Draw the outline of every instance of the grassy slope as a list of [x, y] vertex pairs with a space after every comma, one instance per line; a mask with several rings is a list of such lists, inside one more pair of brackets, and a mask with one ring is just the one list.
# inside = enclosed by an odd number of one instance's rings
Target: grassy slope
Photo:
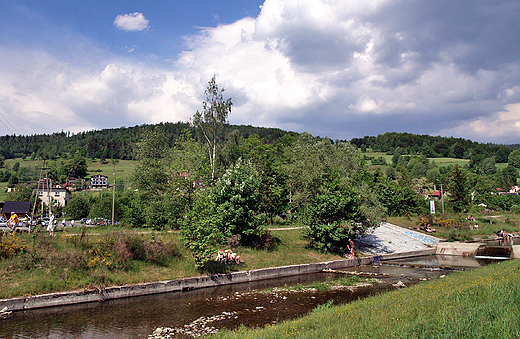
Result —
[[[88, 177], [98, 174], [107, 175], [110, 183], [114, 180], [113, 174], [114, 172], [114, 167], [110, 162], [103, 164], [99, 161], [92, 161], [88, 160]], [[115, 172], [117, 179], [126, 180], [130, 178], [135, 167], [135, 161], [131, 160], [119, 160], [115, 168]], [[7, 159], [5, 163], [6, 168], [12, 168], [15, 162], [19, 162], [21, 167], [27, 167], [32, 168], [41, 167], [44, 163], [41, 161], [32, 160], [26, 159], [27, 160], [17, 159]], [[0, 183], [0, 201], [9, 201], [9, 193], [7, 193], [7, 182], [3, 183]], [[59, 159], [56, 163], [62, 163]]]
[[224, 332], [216, 335], [217, 338], [342, 338], [520, 338], [520, 261], [515, 260], [470, 271], [453, 273], [445, 278], [418, 284], [411, 287], [335, 307], [324, 307], [316, 309], [306, 317], [261, 329], [251, 330], [242, 328], [234, 332]]
[[[435, 162], [439, 167], [446, 167], [446, 166], [458, 164], [460, 166], [462, 166], [468, 163], [469, 161], [470, 160], [466, 159], [444, 158], [428, 158], [431, 162]], [[368, 152], [364, 153], [361, 153], [366, 155], [366, 156], [378, 158], [378, 157], [382, 157], [386, 160], [388, 164], [391, 164], [393, 155], [387, 155], [386, 153], [382, 152]], [[498, 167], [502, 164], [497, 164]]]

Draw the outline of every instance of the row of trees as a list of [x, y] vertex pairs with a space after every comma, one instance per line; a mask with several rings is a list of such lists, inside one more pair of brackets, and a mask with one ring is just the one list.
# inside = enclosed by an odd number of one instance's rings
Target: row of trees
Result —
[[353, 138], [350, 142], [362, 150], [370, 149], [381, 152], [387, 152], [390, 154], [421, 154], [427, 157], [449, 157], [461, 159], [473, 159], [478, 160], [493, 157], [500, 163], [507, 163], [510, 152], [520, 149], [520, 144], [512, 145], [506, 145], [486, 144], [474, 142], [470, 140], [459, 138], [424, 135], [419, 135], [407, 133], [387, 132], [376, 137], [372, 136], [366, 136], [362, 138]]

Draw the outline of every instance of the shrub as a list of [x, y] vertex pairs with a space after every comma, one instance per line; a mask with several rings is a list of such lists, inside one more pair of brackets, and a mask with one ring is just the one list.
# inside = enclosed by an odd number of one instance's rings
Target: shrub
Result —
[[7, 235], [0, 231], [0, 258], [10, 258], [23, 253], [27, 249], [27, 245], [23, 244], [21, 239], [14, 233]]
[[255, 237], [252, 241], [251, 246], [254, 248], [260, 249], [273, 250], [280, 243], [280, 239], [276, 237], [275, 237], [267, 230], [263, 234]]

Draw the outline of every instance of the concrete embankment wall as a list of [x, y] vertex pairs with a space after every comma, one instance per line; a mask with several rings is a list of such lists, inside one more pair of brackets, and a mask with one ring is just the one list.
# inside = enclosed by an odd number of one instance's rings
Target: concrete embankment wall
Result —
[[444, 255], [467, 256], [473, 256], [481, 245], [485, 245], [482, 243], [471, 243], [449, 242], [442, 242], [437, 245], [435, 254], [440, 255]]
[[[131, 285], [108, 287], [101, 290], [91, 289], [87, 290], [55, 293], [0, 300], [0, 309], [7, 307], [7, 311], [15, 311], [92, 302], [104, 301], [106, 300], [188, 290], [265, 280], [319, 272], [326, 269], [336, 269], [366, 265], [371, 265], [375, 257], [364, 257], [362, 258], [349, 259], [324, 262], [259, 269], [222, 274], [211, 275]], [[379, 256], [379, 260], [385, 260], [435, 254], [435, 249], [428, 249], [415, 251], [383, 255]]]

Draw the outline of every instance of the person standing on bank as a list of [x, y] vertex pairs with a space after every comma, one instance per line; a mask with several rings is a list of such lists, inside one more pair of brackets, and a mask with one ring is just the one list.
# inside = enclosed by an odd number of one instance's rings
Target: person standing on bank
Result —
[[19, 219], [17, 215], [14, 211], [13, 212], [12, 210], [10, 219], [8, 221], [8, 225], [11, 231], [11, 233], [14, 233], [19, 224]]
[[49, 233], [52, 237], [54, 235], [55, 221], [55, 216], [51, 211], [49, 218], [49, 223], [47, 227], [47, 231], [49, 231]]

